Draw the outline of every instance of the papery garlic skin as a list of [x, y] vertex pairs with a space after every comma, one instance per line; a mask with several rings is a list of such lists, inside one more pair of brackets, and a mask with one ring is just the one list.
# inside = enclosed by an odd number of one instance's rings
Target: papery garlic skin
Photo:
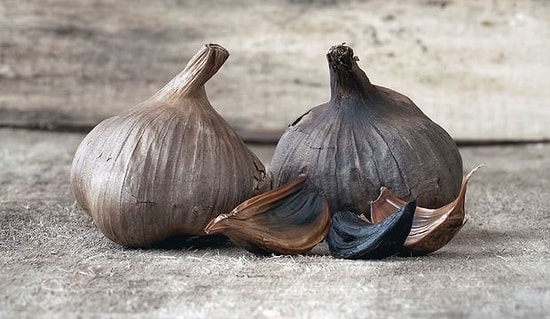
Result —
[[71, 186], [78, 203], [93, 219], [96, 224], [107, 237], [120, 244], [136, 247], [146, 247], [174, 235], [204, 235], [204, 228], [209, 221], [221, 213], [229, 211], [242, 201], [268, 188], [269, 184], [263, 164], [246, 146], [242, 140], [224, 119], [216, 112], [207, 99], [204, 84], [224, 63], [229, 54], [224, 48], [218, 45], [210, 44], [203, 47], [192, 59], [184, 70], [151, 98], [125, 113], [105, 120], [95, 127], [84, 139], [76, 152], [71, 171]]
[[329, 202], [332, 212], [346, 210], [369, 216], [370, 201], [376, 199], [382, 186], [391, 188], [395, 195], [406, 201], [416, 199], [418, 205], [425, 207], [440, 207], [454, 200], [459, 191], [462, 178], [462, 160], [456, 144], [446, 131], [427, 117], [409, 98], [392, 90], [373, 85], [358, 65], [352, 49], [343, 45], [331, 47], [327, 55], [329, 64], [331, 84], [331, 98], [328, 103], [315, 107], [291, 124], [279, 141], [270, 165], [273, 187], [286, 183], [291, 177], [301, 173], [307, 173], [312, 183], [316, 185]]
[[322, 197], [308, 184], [306, 175], [300, 175], [284, 185], [246, 200], [227, 214], [222, 214], [211, 221], [206, 228], [207, 233], [221, 233], [225, 235], [238, 245], [257, 254], [298, 254], [307, 252], [325, 238], [329, 228], [331, 216], [326, 199]]
[[[459, 194], [455, 200], [444, 206], [434, 209], [429, 209], [421, 207], [416, 207], [411, 230], [404, 244], [402, 255], [409, 256], [415, 256], [428, 254], [441, 248], [447, 244], [459, 231], [463, 226], [465, 222], [465, 198], [468, 182], [474, 172], [475, 172], [484, 165], [482, 164], [473, 169], [464, 177]], [[376, 223], [382, 222], [391, 215], [394, 210], [399, 208], [406, 204], [404, 201], [393, 195], [389, 189], [382, 187], [379, 197], [375, 201], [371, 202], [371, 222]]]

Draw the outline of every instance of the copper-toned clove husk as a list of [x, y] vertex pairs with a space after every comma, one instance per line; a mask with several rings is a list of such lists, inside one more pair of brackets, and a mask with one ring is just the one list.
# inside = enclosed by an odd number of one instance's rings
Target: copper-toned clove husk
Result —
[[330, 214], [326, 200], [320, 196], [308, 183], [306, 175], [300, 175], [281, 187], [256, 196], [245, 201], [239, 205], [229, 213], [218, 216], [209, 223], [205, 230], [208, 234], [222, 233], [228, 237], [237, 244], [252, 252], [260, 254], [297, 254], [307, 252], [317, 244], [327, 235], [330, 219]]
[[371, 223], [361, 218], [354, 213], [349, 211], [341, 212], [337, 212], [333, 215], [327, 239], [331, 253], [335, 257], [349, 259], [379, 259], [394, 255], [400, 252], [404, 242], [411, 229], [413, 217], [416, 205], [414, 200], [394, 210], [389, 217], [378, 223]]
[[332, 211], [351, 211], [369, 216], [370, 202], [376, 198], [382, 186], [390, 187], [395, 194], [405, 200], [415, 199], [418, 205], [426, 207], [439, 207], [453, 200], [458, 194], [462, 177], [462, 160], [456, 144], [446, 131], [427, 117], [409, 98], [395, 91], [372, 84], [359, 66], [351, 48], [344, 45], [336, 45], [326, 53], [330, 71], [331, 91], [331, 101], [313, 108], [290, 125], [279, 141], [270, 165], [274, 187], [281, 185], [297, 174], [306, 172], [312, 182], [328, 200]]
[[136, 247], [146, 247], [172, 236], [188, 236], [205, 235], [204, 228], [211, 219], [223, 212], [228, 211], [244, 200], [269, 188], [270, 184], [261, 161], [249, 150], [235, 131], [214, 109], [208, 100], [204, 85], [219, 69], [230, 55], [226, 50], [215, 43], [203, 46], [187, 65], [185, 69], [149, 99], [120, 115], [109, 118], [99, 124], [84, 138], [75, 155], [71, 171], [71, 187], [78, 203], [93, 219], [98, 228], [111, 240], [124, 245]]
[[[411, 231], [404, 244], [402, 254], [415, 256], [420, 255], [424, 255], [436, 251], [444, 246], [457, 234], [464, 224], [465, 212], [465, 196], [468, 182], [473, 173], [481, 167], [480, 165], [468, 173], [463, 180], [459, 194], [455, 200], [448, 204], [436, 209], [430, 209], [417, 206], [414, 217]], [[379, 197], [371, 203], [371, 220], [375, 223], [379, 223], [383, 221], [397, 209], [404, 205], [405, 201], [393, 195], [388, 188], [382, 187]]]

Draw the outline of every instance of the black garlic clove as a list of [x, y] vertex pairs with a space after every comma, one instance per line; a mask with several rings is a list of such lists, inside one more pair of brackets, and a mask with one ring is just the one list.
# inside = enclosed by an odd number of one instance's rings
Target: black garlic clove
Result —
[[397, 210], [382, 222], [373, 224], [361, 218], [354, 213], [349, 211], [344, 211], [335, 213], [332, 219], [327, 239], [331, 254], [335, 257], [349, 259], [381, 259], [399, 253], [402, 249], [405, 241], [411, 229], [416, 205], [416, 201], [412, 200]]
[[239, 205], [228, 214], [221, 214], [210, 222], [205, 229], [206, 234], [222, 233], [238, 245], [256, 254], [297, 254], [307, 252], [322, 240], [327, 234], [330, 222], [330, 213], [327, 201], [308, 183], [306, 175], [301, 175], [280, 187], [248, 199]]

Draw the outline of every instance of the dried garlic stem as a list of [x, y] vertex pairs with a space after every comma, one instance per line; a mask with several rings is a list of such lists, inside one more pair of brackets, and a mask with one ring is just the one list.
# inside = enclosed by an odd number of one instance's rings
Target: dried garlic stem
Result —
[[183, 98], [197, 94], [203, 93], [204, 85], [222, 66], [229, 56], [229, 52], [221, 46], [216, 44], [206, 44], [194, 55], [185, 68], [154, 95], [150, 98], [153, 100], [163, 100], [167, 98]]

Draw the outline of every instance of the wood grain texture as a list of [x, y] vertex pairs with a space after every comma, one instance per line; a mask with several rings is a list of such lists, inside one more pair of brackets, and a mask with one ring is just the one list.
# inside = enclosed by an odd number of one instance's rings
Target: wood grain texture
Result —
[[222, 72], [207, 86], [212, 102], [230, 123], [245, 130], [258, 129], [282, 130], [295, 118], [311, 107], [328, 100], [327, 73], [324, 54], [331, 45], [346, 42], [361, 56], [360, 66], [367, 70], [374, 84], [389, 87], [407, 95], [429, 116], [458, 140], [549, 140], [550, 133], [546, 126], [550, 119], [550, 91], [547, 80], [550, 76], [550, 43], [542, 40], [550, 37], [550, 3], [543, 1], [413, 1], [295, 1], [260, 3], [244, 0], [209, 4], [198, 0], [157, 2], [36, 0], [25, 1], [5, 0], [0, 3], [0, 124], [18, 123], [23, 126], [32, 120], [43, 128], [52, 128], [61, 119], [69, 126], [96, 123], [109, 116], [120, 113], [154, 93], [183, 66], [199, 45], [215, 41], [229, 49], [232, 55]]

